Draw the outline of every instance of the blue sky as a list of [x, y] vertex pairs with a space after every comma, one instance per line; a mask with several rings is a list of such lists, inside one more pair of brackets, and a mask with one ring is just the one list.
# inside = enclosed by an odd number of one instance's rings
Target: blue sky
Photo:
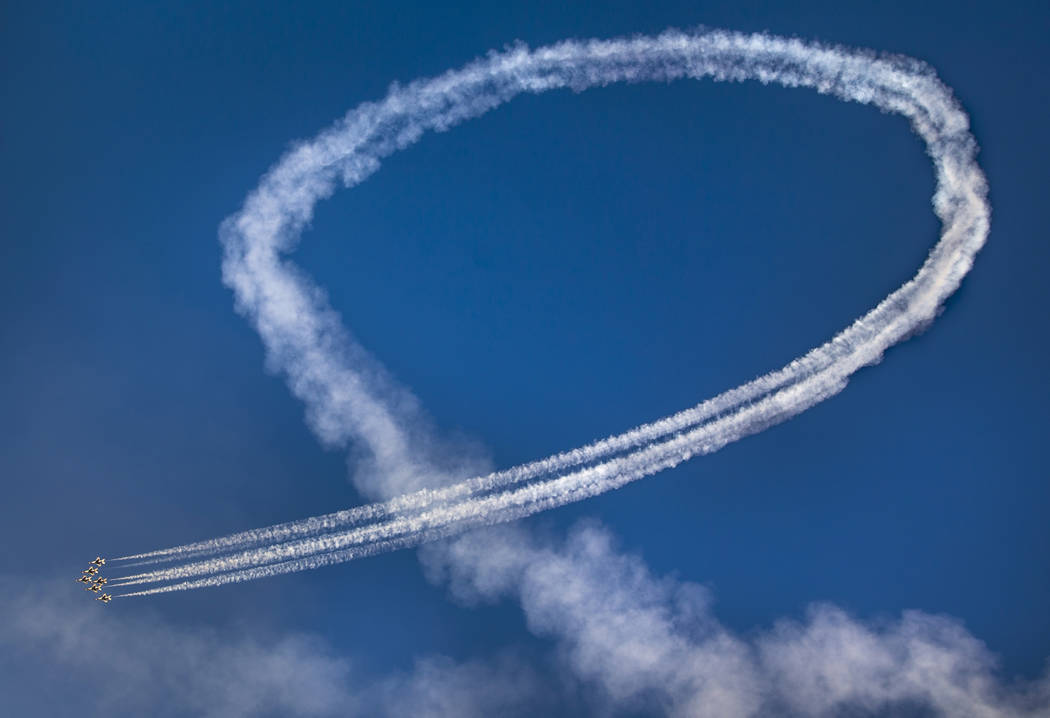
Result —
[[[875, 626], [911, 609], [954, 617], [1001, 660], [1002, 676], [1037, 677], [1050, 653], [1048, 497], [1040, 438], [1047, 425], [1045, 244], [1038, 241], [1046, 173], [1046, 9], [1035, 3], [871, 5], [617, 4], [568, 11], [562, 7], [265, 6], [134, 8], [103, 5], [4, 10], [0, 42], [0, 153], [9, 178], [3, 198], [3, 404], [0, 460], [7, 493], [0, 571], [18, 596], [68, 592], [83, 559], [180, 543], [360, 504], [342, 452], [322, 450], [281, 379], [265, 371], [261, 344], [221, 282], [217, 227], [294, 139], [310, 137], [357, 103], [383, 96], [391, 82], [433, 75], [517, 40], [536, 46], [569, 37], [603, 37], [701, 25], [772, 32], [910, 55], [931, 63], [969, 111], [991, 189], [992, 234], [971, 275], [930, 331], [890, 351], [882, 365], [860, 372], [845, 392], [793, 421], [613, 493], [525, 520], [526, 530], [558, 542], [581, 520], [600, 521], [621, 551], [640, 554], [653, 574], [706, 585], [726, 630], [747, 636], [826, 601]], [[373, 179], [322, 204], [294, 260], [320, 284], [361, 343], [417, 395], [440, 431], [476, 441], [500, 468], [537, 458], [675, 411], [783, 364], [833, 334], [913, 274], [937, 236], [930, 166], [904, 121], [808, 92], [748, 85], [678, 82], [526, 97], [394, 156]], [[414, 551], [266, 581], [113, 604], [107, 612], [106, 653], [149, 656], [150, 635], [251, 637], [265, 645], [303, 634], [324, 644], [287, 674], [317, 676], [349, 662], [357, 687], [420, 674], [419, 660], [447, 660], [461, 675], [509, 664], [563, 700], [562, 710], [596, 710], [592, 675], [564, 694], [549, 688], [564, 646], [556, 628], [540, 631], [514, 598], [467, 604], [426, 576]], [[5, 666], [16, 705], [32, 706], [65, 662], [46, 635], [14, 645], [22, 667]]]

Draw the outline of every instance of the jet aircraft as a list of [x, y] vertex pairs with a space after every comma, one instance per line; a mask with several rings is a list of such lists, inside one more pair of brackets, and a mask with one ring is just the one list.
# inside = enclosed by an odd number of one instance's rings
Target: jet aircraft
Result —
[[103, 592], [101, 595], [95, 599], [104, 602], [102, 603], [107, 603], [112, 600], [112, 596]]
[[91, 564], [99, 567], [104, 565], [106, 561], [102, 556], [97, 556], [94, 560], [90, 562]]
[[81, 573], [86, 574], [84, 575], [92, 576], [98, 573], [98, 568], [94, 566], [90, 566]]
[[105, 585], [108, 581], [109, 580], [101, 576], [98, 576], [100, 577], [96, 578], [93, 585], [97, 585], [100, 586]]
[[88, 575], [83, 575], [77, 579], [78, 582], [85, 583], [92, 583], [92, 578]]
[[85, 590], [93, 592], [97, 592], [96, 593], [100, 591], [103, 585], [95, 583], [97, 584], [93, 584], [85, 589]]

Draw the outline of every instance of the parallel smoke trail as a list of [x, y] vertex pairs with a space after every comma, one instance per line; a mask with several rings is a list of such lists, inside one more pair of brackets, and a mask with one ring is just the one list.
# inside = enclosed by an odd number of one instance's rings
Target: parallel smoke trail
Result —
[[306, 537], [427, 508], [478, 495], [596, 461], [690, 428], [755, 398], [788, 381], [771, 374], [763, 377], [767, 386], [759, 386], [757, 381], [724, 393], [697, 406], [660, 420], [591, 444], [509, 469], [470, 479], [439, 489], [423, 489], [380, 503], [367, 505], [319, 516], [246, 531], [219, 538], [118, 558], [130, 565], [145, 565], [243, 549], [253, 546], [277, 543], [300, 537]]
[[[825, 397], [841, 386], [841, 376], [822, 374], [795, 385], [787, 392], [764, 400], [721, 419], [662, 442], [654, 443], [623, 456], [565, 475], [452, 504], [444, 504], [427, 511], [374, 523], [351, 530], [300, 541], [284, 543], [116, 579], [114, 584], [126, 586], [220, 573], [338, 551], [351, 547], [348, 557], [358, 557], [361, 547], [438, 532], [446, 536], [451, 526], [463, 528], [511, 520], [600, 493], [676, 464], [697, 454], [710, 453], [731, 441], [755, 430], [757, 417], [783, 413], [783, 418], [800, 410], [792, 397], [804, 389], [812, 397]], [[330, 565], [330, 557], [311, 566]], [[830, 381], [831, 389], [818, 387]], [[224, 575], [214, 580], [226, 582]]]
[[[287, 375], [291, 388], [306, 404], [311, 425], [327, 444], [359, 443], [369, 450], [372, 471], [383, 478], [381, 493], [397, 487], [403, 494], [384, 502], [179, 547], [122, 557], [142, 563], [177, 563], [171, 567], [123, 577], [123, 585], [179, 581], [126, 596], [230, 583], [311, 568], [440, 538], [473, 526], [506, 521], [608, 491], [778, 423], [841, 391], [852, 373], [879, 360], [886, 349], [932, 321], [944, 300], [957, 288], [987, 236], [989, 221], [985, 179], [975, 160], [976, 148], [965, 113], [929, 68], [908, 58], [889, 58], [769, 36], [713, 32], [694, 35], [670, 32], [654, 38], [563, 43], [533, 51], [518, 47], [441, 76], [392, 90], [382, 102], [362, 104], [329, 130], [287, 154], [264, 178], [239, 212], [223, 223], [224, 279], [235, 292], [239, 309], [251, 319], [267, 346], [269, 362]], [[317, 201], [333, 193], [338, 178], [353, 187], [377, 170], [382, 158], [415, 142], [427, 130], [443, 130], [493, 109], [518, 94], [566, 87], [578, 91], [615, 82], [668, 81], [685, 77], [740, 81], [750, 79], [808, 88], [905, 116], [926, 144], [938, 179], [933, 207], [943, 226], [941, 237], [916, 276], [827, 343], [782, 368], [675, 415], [546, 459], [434, 489], [403, 492], [431, 480], [447, 483], [456, 474], [416, 447], [430, 445], [417, 425], [412, 403], [343, 329], [321, 292], [280, 256], [293, 248]]]
[[[134, 594], [139, 595], [223, 584], [310, 568], [315, 568], [445, 537], [473, 527], [513, 520], [601, 493], [678, 464], [694, 455], [713, 452], [732, 439], [755, 431], [754, 415], [761, 412], [769, 413], [769, 403], [764, 403], [725, 419], [716, 426], [702, 427], [662, 443], [655, 443], [624, 456], [574, 473], [481, 498], [476, 498], [416, 515], [304, 541], [278, 545], [114, 580], [121, 586], [176, 580], [218, 573], [207, 579], [171, 585]], [[815, 385], [827, 377], [809, 379], [811, 395], [818, 401], [834, 392], [825, 390], [818, 394]], [[784, 404], [786, 397], [767, 400]], [[799, 410], [785, 405], [787, 411], [795, 414]]]

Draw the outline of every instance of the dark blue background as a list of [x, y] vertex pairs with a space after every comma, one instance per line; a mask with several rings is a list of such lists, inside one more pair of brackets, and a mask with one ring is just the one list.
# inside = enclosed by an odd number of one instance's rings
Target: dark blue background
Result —
[[[293, 139], [312, 136], [356, 103], [382, 96], [390, 83], [438, 73], [518, 39], [534, 46], [570, 37], [601, 37], [704, 25], [784, 34], [911, 55], [932, 63], [970, 112], [991, 188], [993, 232], [971, 275], [931, 331], [890, 351], [882, 365], [860, 372], [845, 393], [782, 426], [612, 494], [530, 520], [559, 531], [581, 516], [598, 517], [656, 569], [712, 586], [722, 620], [744, 632], [826, 599], [868, 619], [915, 608], [955, 616], [1002, 658], [1006, 672], [1034, 676], [1050, 651], [1050, 505], [1044, 446], [1048, 426], [1046, 232], [1047, 5], [1027, 3], [616, 3], [586, 9], [558, 3], [281, 4], [246, 2], [157, 8], [94, 2], [4, 7], [0, 21], [0, 227], [0, 474], [3, 478], [0, 570], [34, 581], [76, 571], [86, 557], [151, 549], [357, 504], [341, 454], [320, 449], [281, 380], [264, 372], [261, 345], [220, 283], [217, 227]], [[931, 168], [903, 120], [802, 90], [686, 82], [527, 97], [393, 157], [373, 180], [323, 203], [296, 259], [322, 285], [359, 339], [419, 396], [439, 426], [480, 439], [501, 467], [546, 455], [672, 412], [783, 364], [837, 331], [914, 273], [936, 236]], [[514, 605], [463, 609], [425, 581], [411, 552], [268, 581], [118, 604], [120, 612], [158, 612], [173, 622], [319, 632], [378, 674], [435, 651], [460, 658], [531, 640]]]

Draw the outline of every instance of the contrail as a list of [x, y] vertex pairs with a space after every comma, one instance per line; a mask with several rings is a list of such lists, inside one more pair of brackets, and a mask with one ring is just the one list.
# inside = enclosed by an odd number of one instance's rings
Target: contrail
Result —
[[[634, 452], [572, 473], [481, 497], [472, 497], [454, 504], [441, 504], [428, 510], [373, 523], [348, 531], [327, 534], [306, 540], [283, 543], [115, 579], [119, 586], [172, 580], [230, 571], [295, 559], [307, 559], [296, 566], [316, 567], [331, 564], [334, 552], [345, 550], [347, 559], [356, 557], [371, 544], [397, 541], [399, 546], [415, 545], [435, 535], [449, 535], [452, 526], [459, 530], [518, 518], [606, 491], [681, 462], [696, 454], [713, 452], [742, 432], [756, 430], [755, 416], [771, 414], [775, 404], [790, 406], [785, 396], [764, 400], [731, 415], [663, 442], [652, 443]], [[828, 382], [825, 377], [811, 379], [804, 387], [814, 398], [829, 395], [828, 390], [817, 390], [816, 382]], [[225, 575], [210, 580], [227, 583]], [[794, 393], [802, 391], [803, 387], [794, 386]], [[308, 559], [323, 553], [325, 558]], [[369, 555], [378, 551], [368, 549]], [[836, 389], [839, 381], [833, 380]]]
[[[563, 43], [534, 50], [518, 46], [432, 79], [394, 88], [381, 102], [362, 104], [313, 140], [296, 147], [265, 175], [239, 212], [223, 222], [224, 280], [234, 291], [238, 307], [257, 328], [267, 348], [269, 364], [285, 374], [293, 392], [304, 401], [311, 426], [327, 444], [355, 442], [369, 451], [366, 487], [388, 501], [173, 548], [121, 557], [144, 564], [175, 564], [113, 580], [126, 586], [172, 582], [126, 595], [140, 595], [241, 581], [311, 568], [414, 545], [480, 525], [508, 521], [617, 488], [785, 420], [842, 390], [854, 371], [879, 361], [887, 348], [926, 326], [969, 270], [989, 231], [987, 189], [965, 113], [933, 71], [918, 61], [764, 35], [714, 31], [690, 34], [673, 31], [655, 37]], [[317, 202], [333, 192], [339, 179], [350, 188], [377, 171], [383, 158], [416, 142], [426, 130], [441, 131], [489, 111], [517, 95], [566, 88], [577, 91], [618, 82], [666, 81], [706, 77], [723, 81], [753, 80], [810, 89], [905, 116], [925, 143], [935, 169], [934, 211], [942, 223], [941, 237], [916, 275], [834, 338], [782, 368], [679, 413], [588, 445], [514, 468], [455, 482], [456, 469], [434, 454], [414, 402], [345, 331], [321, 291], [281, 255], [293, 249]], [[435, 490], [418, 488], [428, 483], [448, 484]]]

